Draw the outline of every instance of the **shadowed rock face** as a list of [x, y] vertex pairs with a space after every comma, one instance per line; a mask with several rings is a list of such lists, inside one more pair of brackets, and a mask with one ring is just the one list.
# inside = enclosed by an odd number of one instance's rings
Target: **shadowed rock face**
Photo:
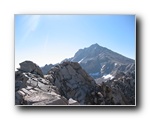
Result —
[[134, 72], [126, 74], [122, 73], [118, 74], [111, 80], [109, 80], [100, 84], [96, 84], [93, 78], [90, 77], [82, 68], [77, 62], [64, 62], [53, 67], [48, 73], [48, 74], [43, 77], [39, 71], [41, 70], [39, 68], [35, 63], [27, 61], [29, 62], [23, 62], [23, 64], [20, 64], [21, 68], [16, 71], [15, 74], [15, 104], [18, 105], [134, 105], [135, 103], [135, 76]]

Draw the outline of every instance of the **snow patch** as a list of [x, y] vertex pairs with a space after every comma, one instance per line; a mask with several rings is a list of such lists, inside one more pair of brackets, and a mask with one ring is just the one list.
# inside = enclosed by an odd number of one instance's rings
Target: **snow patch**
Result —
[[101, 69], [101, 72], [105, 66], [104, 64]]
[[115, 64], [115, 66], [119, 64], [115, 63], [114, 66]]
[[102, 67], [102, 70], [105, 66], [104, 64]]
[[81, 63], [84, 59], [85, 58], [81, 59], [78, 63]]
[[112, 79], [115, 77], [110, 74], [106, 74], [108, 75], [103, 75], [103, 77], [101, 78], [108, 79], [108, 78]]

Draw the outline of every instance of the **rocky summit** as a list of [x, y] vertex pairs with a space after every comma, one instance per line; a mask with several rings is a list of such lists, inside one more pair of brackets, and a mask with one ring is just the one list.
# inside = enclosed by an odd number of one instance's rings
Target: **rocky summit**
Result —
[[98, 78], [102, 77], [107, 74], [112, 74], [112, 75], [117, 73], [118, 72], [127, 72], [133, 69], [135, 69], [135, 61], [122, 55], [111, 50], [101, 46], [97, 44], [94, 44], [86, 48], [78, 50], [75, 54], [74, 57], [68, 59], [68, 61], [77, 62], [81, 65], [84, 70], [86, 70], [86, 71], [89, 75], [95, 79]]
[[43, 105], [79, 105], [135, 105], [135, 74], [133, 73], [127, 73], [129, 74], [122, 73], [118, 73], [113, 79], [97, 84], [96, 83], [92, 77], [83, 69], [82, 68], [79, 63], [75, 62], [64, 62], [60, 64], [58, 64], [51, 68], [47, 75], [43, 75], [39, 66], [31, 61], [25, 61], [21, 63], [20, 64], [20, 68], [15, 73], [15, 104], [18, 105]]

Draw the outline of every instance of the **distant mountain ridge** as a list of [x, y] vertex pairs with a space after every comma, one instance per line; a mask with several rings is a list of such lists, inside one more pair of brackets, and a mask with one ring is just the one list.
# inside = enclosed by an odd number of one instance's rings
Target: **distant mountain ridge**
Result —
[[135, 61], [122, 55], [118, 53], [112, 51], [104, 47], [100, 46], [96, 43], [97, 44], [94, 44], [87, 48], [81, 49], [80, 49], [76, 52], [73, 58], [67, 59], [69, 60], [79, 62], [83, 62], [81, 63], [86, 62], [91, 58], [92, 60], [92, 58], [99, 57], [103, 59], [104, 58], [109, 58], [106, 60], [111, 59], [115, 61], [119, 62], [123, 64], [129, 63], [133, 63]]
[[[62, 62], [66, 61], [77, 62], [78, 62], [87, 73], [94, 78], [99, 78], [103, 76], [108, 74], [112, 74], [112, 75], [117, 73], [118, 72], [125, 72], [134, 71], [135, 69], [135, 61], [132, 59], [126, 57], [118, 53], [114, 52], [113, 51], [101, 46], [96, 43], [88, 47], [83, 49], [79, 49], [75, 54], [74, 57], [63, 60]], [[54, 66], [51, 64], [49, 65], [47, 65], [41, 68], [44, 74], [45, 74]]]
[[41, 67], [41, 69], [44, 75], [46, 75], [49, 70], [56, 65], [51, 64], [47, 65], [47, 63], [45, 66]]

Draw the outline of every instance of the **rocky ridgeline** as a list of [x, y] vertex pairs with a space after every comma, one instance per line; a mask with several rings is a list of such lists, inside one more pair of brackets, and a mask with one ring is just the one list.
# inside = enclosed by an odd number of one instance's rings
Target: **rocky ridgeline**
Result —
[[[100, 93], [101, 93], [103, 97], [103, 101], [105, 105], [135, 105], [135, 74], [133, 73], [129, 73], [125, 74], [121, 72], [121, 73], [116, 74], [115, 78], [111, 79], [113, 80], [109, 80], [106, 82], [102, 82], [100, 85], [99, 83]], [[100, 104], [102, 104], [101, 102]]]
[[94, 79], [89, 76], [81, 67], [77, 62], [64, 62], [61, 64], [55, 66], [49, 71], [47, 75], [43, 75], [39, 67], [34, 63], [30, 61], [26, 61], [20, 64], [20, 69], [17, 70], [15, 74], [15, 101], [16, 105], [134, 105], [135, 103], [135, 90], [135, 79], [133, 74], [119, 74], [112, 80], [110, 80], [106, 82], [102, 82], [101, 84], [97, 85], [94, 80]]
[[96, 84], [94, 80], [85, 72], [77, 62], [63, 62], [63, 63], [56, 66], [49, 71], [48, 75], [46, 75], [46, 79], [48, 79], [54, 85], [58, 87], [60, 94], [67, 98], [67, 99], [72, 98], [77, 101], [82, 105], [86, 104], [90, 104], [92, 103], [91, 98], [91, 93], [96, 91], [95, 88], [96, 88]]
[[17, 69], [20, 71], [16, 71], [15, 76], [15, 104], [18, 105], [73, 105], [80, 104], [76, 101], [75, 101], [72, 99], [67, 100], [65, 97], [61, 96], [57, 87], [52, 85], [52, 84], [49, 80], [42, 78], [44, 77], [40, 69], [37, 65], [30, 61], [26, 61], [20, 64], [20, 69]]

